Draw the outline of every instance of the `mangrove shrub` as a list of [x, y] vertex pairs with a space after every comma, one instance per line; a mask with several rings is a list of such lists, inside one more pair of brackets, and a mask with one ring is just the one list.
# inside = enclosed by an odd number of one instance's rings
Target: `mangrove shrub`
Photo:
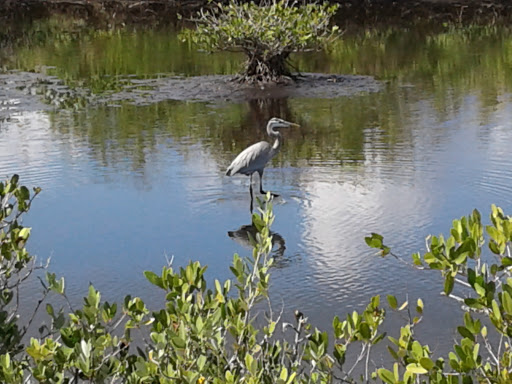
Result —
[[[150, 310], [140, 298], [128, 296], [120, 304], [103, 301], [100, 293], [91, 285], [81, 307], [75, 309], [70, 302], [61, 308], [45, 304], [49, 324], [39, 328], [25, 344], [23, 337], [34, 317], [26, 317], [23, 324], [17, 312], [17, 288], [33, 269], [33, 259], [24, 248], [31, 230], [19, 223], [39, 189], [32, 196], [27, 188], [18, 185], [18, 176], [0, 184], [0, 239], [1, 243], [0, 278], [0, 382], [80, 383], [267, 383], [271, 384], [383, 382], [389, 384], [512, 383], [512, 219], [498, 207], [492, 206], [490, 225], [484, 227], [478, 212], [454, 221], [449, 236], [428, 237], [426, 253], [414, 254], [410, 264], [420, 269], [440, 271], [444, 278], [443, 293], [461, 303], [464, 310], [453, 349], [444, 357], [434, 357], [427, 343], [420, 341], [415, 332], [423, 324], [423, 300], [401, 302], [391, 294], [383, 304], [378, 296], [372, 297], [365, 309], [334, 317], [330, 332], [316, 329], [299, 309], [290, 315], [272, 305], [269, 296], [270, 276], [273, 264], [270, 226], [274, 220], [270, 194], [252, 217], [252, 255], [243, 258], [235, 253], [231, 267], [233, 278], [222, 281], [205, 278], [207, 268], [194, 261], [179, 269], [165, 264], [160, 272], [145, 271], [145, 278], [166, 296], [163, 307]], [[47, 272], [41, 299], [33, 305], [35, 314], [47, 294], [52, 291], [66, 298], [64, 281]], [[386, 317], [386, 309], [405, 313], [403, 326], [388, 338], [380, 329]], [[372, 355], [376, 343], [385, 343], [394, 362], [388, 366], [374, 365]], [[383, 236], [373, 234], [366, 238], [368, 245], [379, 250], [380, 255], [398, 257], [383, 242]]]
[[[40, 192], [40, 188], [35, 188], [32, 194], [27, 187], [18, 185], [19, 176], [15, 175], [5, 182], [0, 182], [0, 353], [15, 355], [23, 350], [21, 340], [34, 318], [38, 304], [31, 315], [25, 317], [27, 321], [23, 323], [19, 321], [17, 310], [20, 304], [20, 286], [32, 273], [36, 268], [34, 257], [29, 254], [25, 246], [30, 234], [30, 228], [22, 226], [22, 218], [29, 209], [35, 196]], [[47, 290], [44, 295], [48, 294]]]
[[186, 29], [181, 34], [182, 38], [194, 42], [199, 48], [209, 52], [220, 51], [243, 52], [247, 58], [243, 72], [238, 79], [244, 82], [255, 83], [280, 82], [289, 80], [292, 76], [287, 60], [292, 53], [321, 50], [338, 35], [338, 26], [330, 26], [330, 21], [339, 6], [326, 3], [321, 4], [282, 0], [264, 0], [260, 3], [231, 0], [226, 4], [220, 2], [211, 4], [210, 8], [201, 10], [194, 19], [197, 29]]

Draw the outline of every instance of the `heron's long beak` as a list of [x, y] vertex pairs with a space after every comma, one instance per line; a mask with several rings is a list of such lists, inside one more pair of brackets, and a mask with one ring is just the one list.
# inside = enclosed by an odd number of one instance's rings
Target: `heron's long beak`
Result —
[[288, 127], [297, 128], [301, 127], [299, 126], [301, 125], [294, 123], [290, 122], [286, 122], [288, 123]]

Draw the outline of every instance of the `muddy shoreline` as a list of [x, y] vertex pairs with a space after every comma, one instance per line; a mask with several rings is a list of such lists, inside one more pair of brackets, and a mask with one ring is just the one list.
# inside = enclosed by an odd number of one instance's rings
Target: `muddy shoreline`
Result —
[[9, 71], [0, 75], [0, 122], [8, 120], [17, 114], [28, 111], [48, 110], [53, 108], [66, 109], [77, 109], [99, 105], [118, 106], [124, 103], [128, 103], [141, 106], [170, 100], [221, 103], [227, 102], [238, 103], [261, 99], [302, 98], [333, 98], [380, 91], [384, 84], [370, 76], [303, 73], [299, 75], [296, 82], [289, 84], [268, 84], [264, 86], [251, 86], [238, 83], [233, 75], [215, 75], [188, 77], [180, 77], [174, 76], [143, 80], [129, 77], [125, 79], [125, 85], [122, 90], [100, 94], [94, 94], [87, 88], [70, 88], [59, 78], [39, 73], [16, 71]]
[[[512, 21], [512, 0], [502, 0], [483, 1], [479, 0], [338, 0], [340, 7], [336, 20], [337, 24], [346, 28], [354, 27], [387, 26], [406, 26], [416, 24], [440, 24], [444, 23], [479, 24], [506, 23]], [[85, 19], [91, 22], [108, 27], [119, 25], [143, 23], [159, 24], [178, 23], [177, 14], [187, 15], [205, 5], [208, 1], [192, 0], [3, 0], [0, 5], [0, 20], [34, 19], [47, 17], [52, 14], [64, 14]]]

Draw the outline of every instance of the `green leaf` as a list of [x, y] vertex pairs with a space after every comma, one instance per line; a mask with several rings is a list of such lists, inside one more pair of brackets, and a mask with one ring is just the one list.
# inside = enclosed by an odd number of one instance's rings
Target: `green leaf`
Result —
[[390, 253], [391, 249], [389, 247], [385, 246], [384, 245], [381, 249], [381, 256], [384, 257]]
[[383, 368], [379, 368], [377, 371], [377, 374], [381, 380], [388, 384], [393, 384], [395, 383], [395, 379], [393, 374], [392, 372], [388, 370]]
[[435, 365], [433, 361], [430, 358], [426, 357], [422, 357], [419, 361], [420, 365], [427, 370], [431, 370]]
[[480, 284], [476, 283], [475, 283], [473, 288], [474, 288], [476, 292], [480, 297], [484, 297], [486, 294], [486, 290]]
[[369, 246], [373, 248], [381, 249], [383, 245], [383, 236], [376, 233], [371, 233], [371, 236], [367, 237], [365, 237], [365, 241], [367, 244]]
[[424, 313], [423, 312], [424, 306], [424, 304], [421, 298], [418, 298], [417, 300], [417, 304], [416, 311], [420, 314]]
[[252, 223], [255, 228], [256, 226], [257, 231], [260, 232], [261, 232], [265, 225], [265, 224], [261, 216], [256, 213], [253, 213], [252, 216]]
[[246, 368], [252, 375], [256, 375], [257, 367], [257, 360], [256, 360], [248, 353], [246, 353], [244, 361], [245, 359]]
[[406, 366], [406, 371], [415, 374], [425, 374], [429, 371], [420, 365], [415, 363], [411, 363]]
[[500, 321], [501, 323], [502, 319], [501, 312], [498, 303], [494, 300], [492, 300], [492, 312], [499, 323]]
[[400, 379], [399, 367], [398, 363], [394, 363], [393, 366], [393, 371], [395, 382], [398, 382]]
[[21, 229], [18, 235], [18, 237], [24, 240], [27, 240], [30, 234], [30, 228], [25, 227]]
[[449, 273], [445, 276], [444, 292], [447, 296], [448, 295], [452, 292], [454, 285], [455, 278]]
[[371, 331], [369, 326], [366, 322], [362, 322], [359, 330], [363, 338], [366, 340], [370, 339], [371, 335]]
[[5, 368], [10, 368], [11, 362], [10, 355], [9, 353], [5, 353], [7, 354], [1, 356], [1, 365]]
[[143, 271], [144, 275], [149, 282], [154, 285], [159, 287], [160, 288], [164, 289], [163, 281], [162, 280], [160, 276], [159, 276], [155, 273], [151, 271]]
[[81, 353], [85, 359], [88, 359], [90, 357], [92, 348], [90, 342], [83, 340], [81, 340], [80, 345], [80, 349]]
[[399, 357], [397, 353], [394, 349], [389, 346], [387, 346], [388, 351], [395, 360], [399, 360]]
[[454, 263], [456, 263], [458, 265], [465, 263], [468, 255], [468, 252], [463, 252], [454, 259]]
[[501, 255], [501, 251], [500, 247], [495, 243], [496, 242], [490, 241], [488, 245], [491, 252], [497, 255]]
[[288, 369], [287, 371], [286, 367], [283, 367], [279, 376], [280, 379], [284, 381], [286, 381], [288, 377]]
[[177, 336], [175, 336], [171, 338], [171, 342], [174, 347], [178, 349], [185, 349], [186, 345], [186, 344], [185, 340]]
[[424, 261], [432, 268], [431, 264], [432, 264], [436, 263], [438, 259], [436, 258], [432, 252], [427, 252], [424, 256]]
[[420, 255], [417, 251], [417, 253], [412, 254], [413, 264], [417, 266], [421, 266], [422, 264]]
[[501, 293], [501, 300], [506, 313], [510, 315], [512, 315], [512, 299], [510, 295], [507, 291], [505, 291]]
[[14, 174], [11, 178], [10, 183], [11, 185], [16, 186], [19, 180], [19, 176], [18, 174]]
[[418, 361], [423, 355], [423, 349], [420, 343], [419, 342], [415, 340], [412, 344], [411, 348], [412, 354]]
[[470, 268], [469, 267], [467, 273], [468, 275], [467, 280], [469, 284], [473, 287], [476, 281], [476, 273], [474, 269]]
[[475, 341], [475, 337], [471, 331], [470, 332], [468, 328], [462, 326], [458, 326], [460, 327], [457, 327], [458, 332], [464, 337], [469, 339], [473, 341]]
[[480, 300], [472, 298], [466, 298], [465, 300], [464, 298], [464, 303], [468, 306], [472, 308], [478, 309], [482, 309], [485, 307], [481, 302]]
[[29, 200], [30, 198], [30, 193], [27, 187], [23, 186], [22, 185], [19, 189], [19, 191], [18, 198], [24, 200]]
[[86, 301], [89, 306], [94, 308], [98, 308], [99, 306], [101, 295], [99, 291], [95, 290], [94, 286], [90, 283], [89, 288], [88, 296], [86, 300]]
[[207, 360], [206, 356], [202, 355], [197, 359], [197, 364], [199, 371], [202, 371], [205, 365]]
[[388, 303], [392, 309], [396, 309], [397, 307], [398, 306], [396, 297], [392, 295], [387, 295], [387, 299]]
[[512, 266], [512, 258], [508, 257], [503, 257], [501, 260], [503, 266], [507, 267]]
[[333, 351], [334, 356], [337, 360], [341, 367], [344, 364], [345, 360], [346, 350], [346, 346], [342, 344], [335, 344], [334, 349], [334, 353]]
[[289, 377], [286, 383], [286, 384], [290, 384], [294, 383], [294, 380], [297, 374], [297, 372], [292, 372]]

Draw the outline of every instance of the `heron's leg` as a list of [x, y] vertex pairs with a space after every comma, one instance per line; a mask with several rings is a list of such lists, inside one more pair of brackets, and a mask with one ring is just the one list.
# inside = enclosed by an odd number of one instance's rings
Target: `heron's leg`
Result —
[[252, 179], [252, 173], [250, 176], [250, 199], [251, 197], [250, 204], [250, 211], [252, 214], [253, 210], [253, 196]]
[[[268, 193], [264, 191], [262, 185], [263, 170], [259, 171], [258, 171], [260, 178], [260, 192], [261, 194], [265, 194]], [[279, 197], [279, 195], [271, 192], [271, 196], [274, 197]]]
[[263, 170], [259, 171], [258, 170], [259, 175], [260, 187], [260, 193], [262, 194], [266, 194], [266, 193], [263, 189], [262, 184]]

